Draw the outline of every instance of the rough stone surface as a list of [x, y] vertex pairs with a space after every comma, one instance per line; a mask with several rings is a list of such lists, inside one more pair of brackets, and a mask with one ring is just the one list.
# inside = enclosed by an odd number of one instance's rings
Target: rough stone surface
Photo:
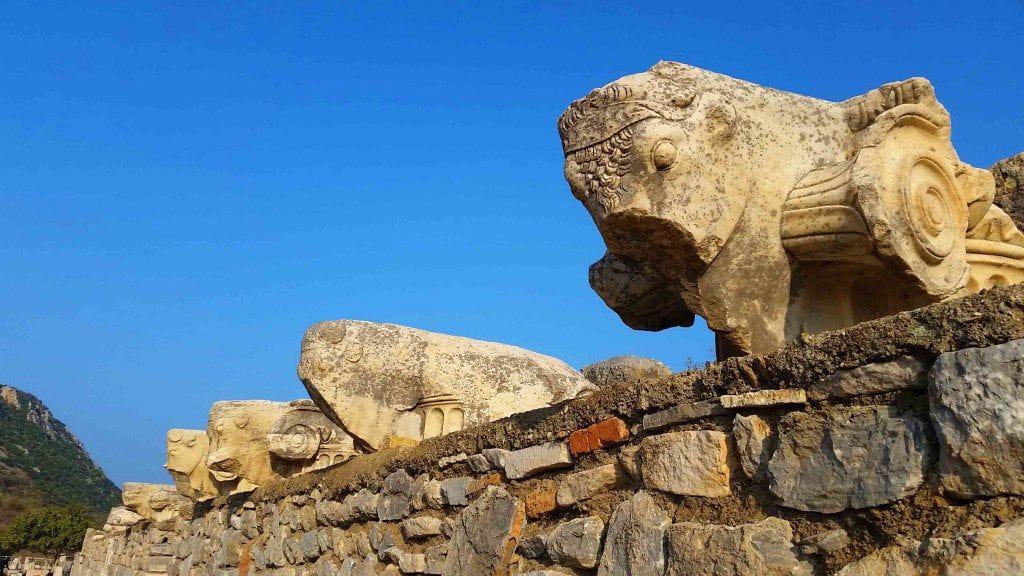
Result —
[[526, 520], [524, 506], [520, 501], [501, 488], [491, 487], [460, 514], [449, 545], [449, 552], [442, 572], [443, 576], [507, 576], [509, 572], [509, 562]]
[[959, 497], [993, 496], [1000, 494], [1024, 494], [1024, 339], [986, 348], [971, 348], [941, 355], [935, 363], [930, 380], [931, 419], [939, 438], [941, 482], [945, 490]]
[[644, 492], [639, 492], [615, 508], [609, 520], [602, 556], [598, 567], [597, 576], [663, 576], [665, 569], [665, 530], [669, 523], [669, 517], [655, 502], [651, 496]]
[[800, 550], [805, 554], [833, 554], [847, 547], [849, 543], [849, 537], [847, 532], [841, 528], [831, 530], [814, 534], [800, 541], [799, 546]]
[[302, 341], [298, 374], [313, 399], [324, 413], [369, 447], [379, 449], [388, 436], [418, 439], [429, 438], [460, 430], [464, 427], [493, 421], [515, 413], [560, 403], [597, 388], [577, 371], [557, 359], [512, 346], [429, 332], [403, 326], [347, 320], [318, 323], [308, 330]]
[[423, 516], [403, 520], [402, 527], [403, 535], [408, 539], [421, 539], [441, 534], [443, 521], [439, 518]]
[[413, 478], [404, 470], [398, 470], [385, 478], [382, 492], [377, 504], [377, 514], [379, 519], [385, 521], [400, 520], [409, 514], [413, 493]]
[[459, 477], [455, 478], [451, 478], [441, 481], [440, 488], [441, 495], [444, 503], [449, 506], [464, 506], [468, 504], [468, 487], [473, 478], [469, 477]]
[[923, 389], [927, 387], [928, 364], [923, 360], [914, 356], [905, 355], [893, 360], [869, 364], [851, 369], [837, 371], [814, 383], [808, 390], [808, 395], [812, 400], [839, 399], [863, 395], [879, 394], [904, 389]]
[[995, 194], [994, 203], [1007, 213], [1016, 224], [1018, 228], [1024, 228], [1024, 152], [1000, 161], [991, 167], [995, 181]]
[[811, 566], [801, 561], [796, 554], [792, 542], [793, 532], [789, 522], [776, 518], [768, 518], [754, 524], [747, 524], [735, 527], [685, 522], [669, 526], [667, 530], [667, 542], [668, 556], [666, 576], [712, 575], [717, 576], [781, 576], [812, 575]]
[[504, 466], [506, 476], [511, 480], [519, 480], [548, 470], [566, 467], [571, 465], [573, 461], [567, 445], [561, 442], [552, 442], [511, 452], [505, 455]]
[[779, 445], [769, 464], [770, 488], [784, 506], [806, 511], [833, 513], [849, 508], [867, 508], [902, 499], [917, 491], [932, 456], [926, 433], [926, 424], [914, 416], [899, 414], [894, 408], [869, 406], [837, 409], [821, 413], [792, 412], [779, 423]]
[[719, 398], [722, 407], [728, 409], [737, 409], [790, 404], [804, 404], [807, 400], [806, 390], [800, 389], [780, 389], [778, 390], [765, 390], [735, 395], [724, 395]]
[[639, 455], [641, 476], [646, 487], [681, 495], [715, 497], [727, 496], [731, 493], [728, 460], [728, 442], [726, 434], [715, 431], [704, 430], [668, 433], [645, 438], [640, 445]]
[[715, 400], [689, 403], [682, 403], [664, 410], [643, 416], [642, 426], [645, 431], [655, 431], [673, 425], [687, 422], [727, 412], [716, 398]]
[[738, 415], [734, 418], [733, 427], [733, 436], [736, 443], [738, 456], [743, 472], [749, 478], [757, 477], [762, 468], [767, 462], [770, 456], [766, 442], [771, 434], [771, 428], [764, 420], [755, 415], [748, 416]]
[[547, 541], [547, 553], [554, 562], [564, 566], [589, 569], [596, 567], [598, 562], [604, 528], [604, 522], [599, 518], [591, 516], [577, 519], [561, 524], [554, 529], [550, 534]]
[[582, 370], [583, 375], [590, 381], [603, 388], [611, 385], [632, 384], [645, 380], [656, 380], [664, 378], [671, 374], [670, 368], [662, 362], [654, 359], [635, 356], [624, 355], [614, 357], [586, 366]]
[[588, 499], [597, 494], [610, 490], [617, 484], [618, 478], [617, 466], [612, 463], [566, 476], [559, 484], [556, 494], [557, 506], [566, 507]]

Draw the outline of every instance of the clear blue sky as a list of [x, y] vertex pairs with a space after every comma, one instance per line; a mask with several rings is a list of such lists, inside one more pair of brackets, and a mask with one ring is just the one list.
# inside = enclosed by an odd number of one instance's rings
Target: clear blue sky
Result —
[[345, 317], [390, 322], [520, 345], [563, 358], [576, 367], [622, 352], [658, 357], [678, 369], [711, 358], [711, 337], [703, 327], [656, 334], [631, 332], [586, 285], [587, 266], [604, 252], [600, 237], [563, 180], [555, 120], [568, 103], [591, 89], [663, 59], [682, 61], [779, 88], [829, 99], [843, 99], [915, 74], [929, 77], [953, 116], [954, 138], [963, 159], [982, 167], [1024, 149], [1024, 2], [986, 2], [850, 2], [828, 8], [815, 1], [781, 9], [770, 2], [465, 3], [130, 3], [114, 4], [0, 2], [0, 363], [0, 380], [38, 395], [72, 428], [115, 481], [163, 481], [163, 432], [170, 427], [204, 427], [208, 406], [217, 399], [294, 399], [305, 395], [294, 373], [301, 334], [314, 321]]

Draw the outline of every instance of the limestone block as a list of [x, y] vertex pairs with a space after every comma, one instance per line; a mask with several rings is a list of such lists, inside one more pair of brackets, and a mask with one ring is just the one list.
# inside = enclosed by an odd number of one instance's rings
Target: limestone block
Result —
[[668, 433], [646, 438], [641, 442], [639, 453], [640, 472], [644, 485], [649, 488], [681, 495], [715, 497], [731, 495], [727, 436], [721, 432], [703, 430]]
[[807, 400], [806, 390], [801, 389], [782, 389], [778, 390], [762, 390], [741, 394], [720, 396], [718, 399], [723, 408], [735, 410], [746, 408], [765, 407], [790, 404], [805, 404]]
[[733, 427], [733, 436], [737, 447], [737, 451], [742, 469], [748, 478], [755, 478], [770, 456], [766, 442], [771, 434], [771, 429], [765, 421], [756, 415], [746, 416], [738, 415], [734, 418]]
[[756, 523], [736, 526], [708, 525], [690, 522], [670, 525], [667, 530], [667, 543], [668, 555], [666, 576], [687, 576], [695, 574], [713, 574], [717, 576], [743, 576], [754, 574], [765, 576], [809, 576], [813, 574], [810, 564], [801, 561], [796, 554], [792, 543], [793, 531], [788, 521], [772, 517]]
[[[123, 506], [113, 508], [108, 515], [105, 523], [104, 530], [108, 532], [114, 530], [128, 528], [146, 519], [143, 516]], [[86, 540], [88, 543], [89, 539], [87, 534]]]
[[428, 438], [476, 424], [497, 420], [515, 413], [551, 405], [579, 396], [596, 388], [578, 372], [559, 360], [516, 347], [429, 332], [396, 325], [342, 320], [317, 324], [308, 330], [303, 340], [298, 373], [311, 396], [328, 416], [370, 449], [378, 449], [386, 436], [394, 435], [417, 439]]
[[[967, 238], [991, 207], [995, 186], [991, 173], [960, 162], [950, 140], [950, 119], [927, 79], [918, 78], [892, 83], [839, 103], [782, 92], [679, 63], [662, 61], [646, 72], [623, 77], [572, 103], [558, 122], [569, 188], [592, 216], [608, 251], [590, 270], [590, 284], [627, 325], [644, 331], [691, 325], [695, 314], [702, 316], [716, 333], [720, 357], [769, 352], [804, 333], [840, 328], [998, 283], [1024, 281], [1024, 249], [1002, 239]], [[992, 261], [1010, 272], [999, 278]]]
[[442, 572], [443, 576], [508, 576], [510, 572], [509, 562], [526, 521], [524, 505], [501, 487], [491, 487], [460, 514], [449, 544], [449, 550]]
[[511, 480], [519, 480], [548, 470], [572, 466], [573, 460], [567, 444], [560, 442], [551, 442], [510, 452], [505, 455], [504, 462], [505, 475]]
[[287, 403], [254, 400], [250, 401], [225, 401], [215, 403], [211, 409], [207, 430], [210, 444], [207, 466], [220, 485], [222, 493], [231, 494], [250, 492], [267, 482], [282, 477], [273, 470], [268, 436], [275, 423], [289, 409]]
[[938, 358], [931, 373], [929, 393], [932, 421], [939, 439], [941, 484], [945, 490], [959, 497], [970, 498], [1003, 494], [1024, 494], [1024, 368], [1024, 339], [986, 348], [972, 348], [944, 354]]
[[642, 421], [644, 431], [655, 431], [672, 425], [696, 420], [716, 415], [723, 414], [727, 412], [717, 400], [684, 403], [658, 412], [644, 415]]
[[915, 493], [923, 481], [925, 469], [932, 457], [932, 449], [928, 442], [925, 423], [911, 415], [901, 415], [894, 408], [869, 406], [837, 409], [821, 413], [793, 412], [784, 417], [779, 423], [779, 445], [768, 465], [771, 492], [780, 499], [782, 505], [805, 511], [833, 513], [849, 508], [867, 508], [899, 500]]
[[662, 379], [671, 375], [671, 370], [663, 363], [655, 359], [624, 355], [610, 358], [584, 367], [581, 371], [586, 378], [601, 388], [617, 385], [635, 384], [642, 381]]
[[209, 442], [206, 432], [197, 430], [173, 429], [167, 432], [166, 445], [167, 455], [166, 468], [172, 477], [178, 493], [195, 501], [204, 501], [218, 496], [220, 492], [217, 482], [208, 468], [206, 462], [208, 456]]
[[650, 495], [644, 492], [639, 492], [615, 508], [609, 520], [602, 556], [598, 567], [597, 576], [663, 576], [666, 566], [664, 541], [666, 528], [669, 524], [669, 517], [654, 501]]
[[599, 518], [591, 516], [577, 519], [561, 524], [552, 531], [547, 540], [547, 553], [554, 562], [564, 566], [591, 569], [596, 567], [598, 562], [604, 528], [604, 522]]
[[400, 520], [409, 514], [413, 493], [413, 480], [405, 470], [397, 470], [385, 478], [377, 506], [377, 515], [380, 520], [385, 521]]
[[446, 479], [440, 482], [440, 490], [443, 503], [448, 506], [464, 506], [468, 504], [468, 487], [473, 478], [467, 477], [459, 477]]
[[799, 546], [800, 550], [805, 554], [833, 554], [845, 548], [849, 545], [849, 537], [846, 531], [840, 527], [836, 529], [830, 530], [814, 534], [800, 541]]
[[904, 389], [924, 389], [927, 385], [928, 367], [923, 359], [912, 356], [902, 356], [890, 361], [869, 364], [851, 369], [838, 371], [813, 384], [808, 390], [809, 397], [814, 400], [849, 398], [853, 396], [879, 394]]
[[616, 464], [608, 464], [580, 472], [568, 475], [561, 480], [558, 486], [556, 494], [556, 503], [561, 507], [566, 507], [588, 499], [595, 495], [612, 489], [619, 482], [619, 477]]
[[420, 539], [427, 538], [442, 534], [442, 519], [428, 516], [418, 516], [420, 517], [410, 518], [402, 522], [402, 531], [404, 536], [408, 539]]

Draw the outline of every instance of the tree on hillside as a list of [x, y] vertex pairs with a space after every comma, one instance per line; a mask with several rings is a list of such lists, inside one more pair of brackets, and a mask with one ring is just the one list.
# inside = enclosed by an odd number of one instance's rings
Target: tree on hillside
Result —
[[31, 551], [55, 555], [72, 552], [79, 550], [85, 535], [86, 529], [90, 527], [91, 521], [89, 512], [84, 506], [75, 504], [61, 507], [48, 507], [24, 513], [17, 517], [8, 525], [0, 531], [0, 554], [12, 554], [19, 551]]

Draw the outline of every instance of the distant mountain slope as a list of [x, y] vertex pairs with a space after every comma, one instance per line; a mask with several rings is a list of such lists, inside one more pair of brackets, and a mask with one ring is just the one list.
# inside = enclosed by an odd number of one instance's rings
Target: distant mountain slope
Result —
[[92, 460], [79, 441], [64, 424], [55, 418], [44, 404], [32, 395], [8, 386], [0, 386], [0, 526], [4, 525], [20, 512], [46, 505], [83, 504], [99, 518], [120, 501], [119, 490]]

